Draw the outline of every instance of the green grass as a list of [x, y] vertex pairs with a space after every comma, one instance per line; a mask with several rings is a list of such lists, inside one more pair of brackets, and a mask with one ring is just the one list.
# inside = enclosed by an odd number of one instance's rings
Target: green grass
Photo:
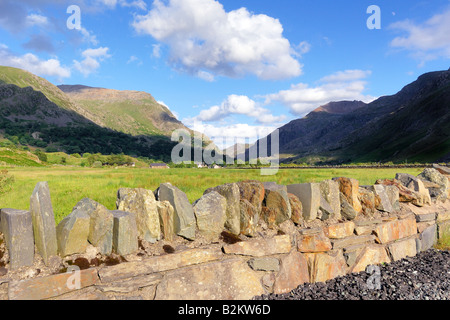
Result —
[[[50, 188], [53, 206], [57, 223], [70, 213], [77, 202], [86, 197], [90, 198], [101, 203], [111, 210], [115, 209], [116, 196], [118, 189], [124, 187], [156, 190], [161, 183], [169, 182], [178, 187], [187, 194], [189, 201], [193, 202], [201, 197], [206, 189], [223, 184], [247, 180], [274, 181], [280, 184], [291, 184], [309, 182], [318, 182], [335, 177], [347, 176], [359, 180], [361, 185], [373, 184], [377, 179], [392, 179], [399, 170], [395, 169], [333, 169], [319, 170], [315, 169], [295, 170], [280, 170], [276, 176], [260, 176], [260, 170], [234, 170], [228, 169], [218, 170], [196, 169], [181, 169], [159, 170], [132, 168], [122, 168], [116, 169], [106, 168], [102, 169], [67, 167], [53, 168], [46, 167], [44, 168], [9, 168], [9, 173], [14, 176], [14, 182], [10, 191], [0, 197], [0, 208], [29, 209], [29, 202], [30, 196], [36, 184], [41, 181], [47, 181]], [[402, 172], [418, 175], [423, 170], [419, 169], [403, 169]]]
[[436, 249], [441, 250], [450, 250], [450, 234], [446, 234], [445, 236], [439, 239], [437, 244], [435, 246]]

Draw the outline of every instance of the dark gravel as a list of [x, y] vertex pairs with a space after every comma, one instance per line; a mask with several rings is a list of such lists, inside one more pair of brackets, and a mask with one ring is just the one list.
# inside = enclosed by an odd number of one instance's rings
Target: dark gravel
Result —
[[330, 280], [325, 283], [305, 284], [287, 294], [277, 295], [273, 294], [256, 297], [255, 300], [450, 300], [450, 251], [439, 251], [433, 249], [419, 254], [415, 257], [409, 258], [379, 267], [379, 277], [372, 271], [349, 275]]

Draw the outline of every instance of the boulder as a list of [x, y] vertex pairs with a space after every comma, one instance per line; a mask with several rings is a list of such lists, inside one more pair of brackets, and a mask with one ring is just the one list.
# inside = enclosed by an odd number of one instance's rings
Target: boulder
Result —
[[340, 200], [340, 195], [339, 184], [337, 181], [331, 180], [326, 180], [321, 182], [320, 183], [320, 191], [323, 198], [328, 202], [331, 207], [333, 211], [333, 216], [330, 218], [334, 218], [339, 219], [341, 218], [340, 209], [341, 211]]
[[49, 262], [51, 257], [57, 255], [58, 248], [56, 234], [56, 226], [53, 209], [51, 201], [49, 187], [47, 182], [39, 182], [36, 186], [30, 198], [30, 210], [32, 218], [35, 243], [38, 252], [42, 257], [46, 266]]
[[308, 221], [312, 221], [316, 219], [318, 211], [320, 207], [320, 185], [317, 183], [306, 183], [302, 184], [287, 185], [287, 191], [292, 194], [293, 194], [299, 199], [302, 204], [303, 210], [303, 216], [304, 220]]
[[31, 213], [27, 211], [11, 209], [1, 209], [0, 213], [1, 229], [4, 236], [9, 255], [10, 270], [14, 270], [23, 267], [33, 266], [34, 257], [34, 244], [33, 229]]
[[222, 196], [217, 192], [213, 191], [204, 195], [202, 198], [197, 201], [193, 207], [194, 212], [196, 219], [199, 232], [206, 238], [210, 240], [218, 239], [221, 233], [224, 229], [225, 222], [227, 218], [226, 214], [227, 204], [226, 198]]
[[256, 209], [259, 214], [262, 210], [262, 203], [264, 199], [265, 194], [265, 190], [264, 186], [261, 182], [252, 180], [248, 181], [239, 182], [238, 185], [240, 192], [240, 200], [246, 200], [253, 205]]
[[159, 216], [155, 197], [152, 191], [139, 188], [135, 189], [125, 188], [118, 190], [116, 205], [117, 210], [134, 213], [135, 215], [138, 232], [138, 236], [150, 243], [156, 243], [161, 237], [161, 230]]
[[[359, 182], [358, 180], [342, 177], [338, 178], [334, 178], [333, 180], [337, 182], [339, 185], [339, 189], [340, 191], [344, 196], [347, 201], [353, 208], [358, 214], [362, 211], [362, 207], [360, 202], [358, 198], [359, 190]], [[342, 203], [342, 198], [341, 201]]]
[[260, 215], [257, 209], [247, 200], [243, 199], [244, 200], [240, 200], [240, 226], [241, 234], [247, 236], [252, 237], [256, 236], [256, 229], [259, 221]]
[[114, 222], [112, 213], [104, 206], [93, 200], [86, 198], [75, 205], [72, 211], [82, 211], [90, 216], [90, 223], [88, 240], [93, 246], [97, 247], [100, 253], [106, 255], [110, 255], [112, 251], [112, 242], [113, 226]]
[[84, 253], [87, 247], [90, 228], [90, 216], [83, 210], [76, 209], [59, 223], [56, 229], [58, 244], [58, 252], [63, 257], [74, 254], [80, 253]]
[[442, 174], [437, 170], [433, 168], [427, 168], [417, 177], [421, 180], [431, 182], [438, 185], [438, 188], [434, 187], [429, 188], [430, 195], [440, 201], [444, 202], [448, 199], [450, 199], [450, 183], [448, 179]]
[[364, 188], [372, 192], [375, 196], [377, 200], [375, 204], [377, 210], [390, 213], [394, 211], [391, 202], [387, 193], [386, 190], [385, 186], [381, 185], [374, 185], [372, 186], [364, 186]]
[[231, 233], [235, 235], [240, 235], [240, 191], [239, 187], [237, 183], [232, 183], [219, 186], [206, 190], [204, 194], [214, 191], [226, 198], [227, 204], [226, 217], [225, 228]]
[[158, 192], [158, 201], [167, 201], [173, 206], [175, 214], [175, 230], [178, 235], [183, 237], [189, 240], [195, 240], [196, 222], [194, 212], [192, 207], [185, 193], [173, 186], [169, 183], [165, 183], [160, 185]]
[[276, 226], [290, 219], [292, 214], [290, 203], [286, 186], [280, 185], [274, 183], [269, 184], [264, 184], [265, 190], [265, 195], [263, 203], [263, 207], [274, 210], [274, 220]]
[[391, 261], [389, 257], [385, 247], [377, 245], [372, 245], [370, 246], [366, 246], [359, 255], [355, 263], [351, 269], [351, 273], [357, 273], [365, 271], [367, 266], [372, 265], [379, 265], [383, 263], [390, 263]]
[[433, 164], [433, 168], [437, 170], [440, 173], [444, 175], [450, 175], [450, 168], [446, 166], [442, 166], [438, 164]]
[[161, 230], [165, 240], [169, 241], [173, 241], [176, 235], [175, 230], [175, 216], [174, 209], [171, 204], [167, 201], [157, 201], [157, 210], [159, 215]]
[[138, 250], [138, 230], [137, 228], [135, 214], [127, 212], [116, 210], [112, 212], [114, 218], [113, 239], [113, 247], [116, 253], [123, 256], [134, 253]]
[[289, 200], [291, 208], [291, 219], [294, 223], [298, 225], [302, 225], [303, 223], [303, 206], [301, 202], [298, 197], [290, 193], [288, 193]]

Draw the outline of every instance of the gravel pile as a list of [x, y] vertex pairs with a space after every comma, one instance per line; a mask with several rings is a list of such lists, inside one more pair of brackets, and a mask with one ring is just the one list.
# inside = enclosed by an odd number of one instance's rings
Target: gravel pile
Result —
[[368, 269], [364, 272], [349, 275], [330, 280], [325, 283], [305, 284], [287, 294], [277, 295], [273, 294], [256, 297], [255, 300], [450, 300], [450, 251], [439, 251], [434, 249], [419, 254], [415, 257], [409, 258], [373, 269]]

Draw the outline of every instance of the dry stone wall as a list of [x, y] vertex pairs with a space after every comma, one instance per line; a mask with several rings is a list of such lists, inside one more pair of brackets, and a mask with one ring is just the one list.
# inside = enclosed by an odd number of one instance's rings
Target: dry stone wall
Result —
[[287, 293], [306, 282], [321, 282], [350, 273], [365, 271], [368, 266], [396, 261], [429, 249], [441, 238], [450, 235], [450, 173], [448, 168], [436, 166], [416, 177], [398, 173], [393, 180], [380, 180], [371, 186], [361, 186], [357, 180], [341, 177], [321, 182], [283, 186], [273, 182], [245, 181], [220, 186], [206, 190], [202, 198], [191, 204], [181, 190], [167, 183], [163, 184], [154, 192], [143, 189], [119, 189], [117, 196], [117, 210], [111, 211], [91, 199], [82, 199], [69, 215], [56, 226], [47, 182], [38, 183], [30, 199], [30, 211], [1, 208], [0, 221], [3, 242], [0, 272], [0, 299], [121, 299], [172, 300], [244, 300], [267, 293]]

